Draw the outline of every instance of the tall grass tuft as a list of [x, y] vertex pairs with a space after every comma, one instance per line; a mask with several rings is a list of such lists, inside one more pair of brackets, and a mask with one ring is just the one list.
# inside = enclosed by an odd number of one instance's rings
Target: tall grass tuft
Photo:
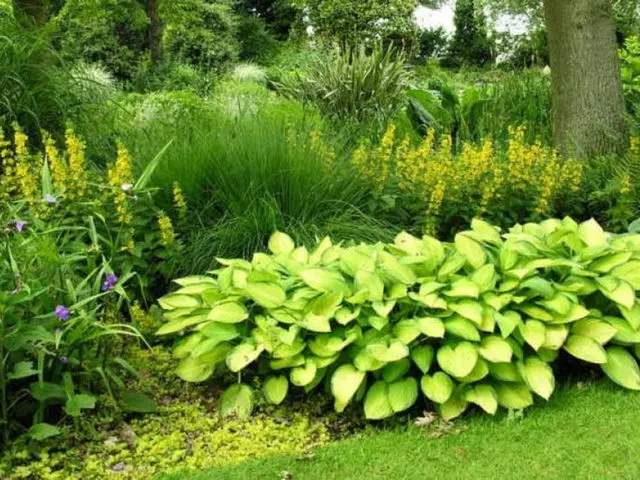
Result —
[[264, 247], [271, 233], [277, 229], [288, 232], [300, 242], [309, 242], [317, 235], [331, 234], [338, 239], [368, 240], [390, 237], [389, 225], [363, 213], [370, 198], [369, 191], [363, 182], [354, 179], [341, 154], [337, 152], [313, 129], [314, 123], [300, 120], [291, 125], [288, 116], [252, 112], [231, 116], [222, 112], [203, 109], [173, 124], [154, 123], [145, 133], [133, 129], [128, 138], [123, 139], [143, 166], [169, 138], [175, 138], [153, 176], [152, 183], [168, 192], [175, 181], [181, 186], [191, 210], [188, 227], [183, 229], [189, 232], [183, 265], [185, 272], [202, 270], [213, 266], [216, 256], [242, 256]]

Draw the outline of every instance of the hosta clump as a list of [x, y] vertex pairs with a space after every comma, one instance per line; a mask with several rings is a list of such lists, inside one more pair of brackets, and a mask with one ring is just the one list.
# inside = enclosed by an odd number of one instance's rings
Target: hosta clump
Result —
[[[551, 365], [562, 349], [584, 362], [596, 364], [615, 382], [629, 389], [640, 390], [640, 372], [634, 356], [640, 355], [640, 307], [635, 292], [640, 289], [640, 235], [609, 235], [593, 220], [579, 224], [569, 218], [517, 226], [506, 233], [480, 220], [473, 221], [471, 230], [458, 234], [452, 244], [427, 236], [420, 239], [403, 232], [392, 244], [342, 246], [325, 237], [312, 251], [296, 246], [286, 234], [276, 232], [269, 243], [271, 254], [256, 253], [251, 261], [219, 259], [223, 267], [207, 276], [194, 276], [176, 280], [181, 289], [160, 299], [167, 321], [157, 334], [184, 333], [174, 347], [178, 375], [190, 382], [204, 381], [220, 368], [240, 373], [253, 366], [264, 377], [263, 388], [266, 399], [279, 404], [294, 387], [309, 391], [322, 385], [333, 394], [337, 412], [352, 402], [363, 402], [366, 417], [378, 420], [410, 408], [422, 395], [437, 406], [444, 419], [458, 416], [472, 403], [493, 415], [499, 406], [519, 410], [532, 405], [534, 394], [548, 400], [555, 387]], [[253, 395], [248, 386], [236, 385], [226, 392], [221, 402], [225, 411], [240, 414], [250, 413]]]

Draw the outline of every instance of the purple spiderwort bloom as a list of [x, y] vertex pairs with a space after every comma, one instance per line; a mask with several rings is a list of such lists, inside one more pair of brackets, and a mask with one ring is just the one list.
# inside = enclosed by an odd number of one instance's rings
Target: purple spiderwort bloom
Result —
[[61, 356], [59, 359], [59, 361], [63, 364], [67, 364], [68, 362], [68, 357], [64, 356]]
[[56, 317], [58, 317], [61, 321], [65, 321], [69, 320], [71, 315], [69, 310], [66, 306], [62, 305], [57, 305], [54, 312]]
[[24, 230], [25, 226], [29, 223], [27, 221], [17, 220], [14, 223], [16, 231], [19, 233], [20, 233]]
[[115, 287], [119, 280], [117, 276], [113, 274], [108, 274], [102, 286], [102, 291], [107, 291], [111, 290]]

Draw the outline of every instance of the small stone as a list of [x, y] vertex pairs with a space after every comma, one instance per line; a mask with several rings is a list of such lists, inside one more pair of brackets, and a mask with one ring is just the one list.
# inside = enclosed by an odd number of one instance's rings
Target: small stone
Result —
[[123, 462], [118, 462], [110, 468], [113, 472], [124, 472], [126, 469], [127, 468], [125, 463]]

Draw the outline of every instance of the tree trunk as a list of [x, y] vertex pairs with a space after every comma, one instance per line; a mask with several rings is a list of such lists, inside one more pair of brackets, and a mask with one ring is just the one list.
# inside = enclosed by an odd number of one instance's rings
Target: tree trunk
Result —
[[148, 41], [153, 65], [157, 65], [161, 63], [163, 56], [162, 41], [163, 27], [159, 12], [159, 0], [146, 0], [146, 12], [149, 20]]
[[619, 153], [625, 149], [628, 140], [625, 124], [625, 106], [617, 54], [615, 30], [610, 0], [544, 0], [544, 11], [547, 25], [552, 78], [552, 94], [554, 129], [554, 142], [559, 150], [566, 155], [582, 157], [608, 153]]
[[37, 26], [41, 26], [45, 24], [47, 20], [48, 14], [49, 0], [13, 0], [18, 14], [16, 17], [22, 16], [32, 22]]

